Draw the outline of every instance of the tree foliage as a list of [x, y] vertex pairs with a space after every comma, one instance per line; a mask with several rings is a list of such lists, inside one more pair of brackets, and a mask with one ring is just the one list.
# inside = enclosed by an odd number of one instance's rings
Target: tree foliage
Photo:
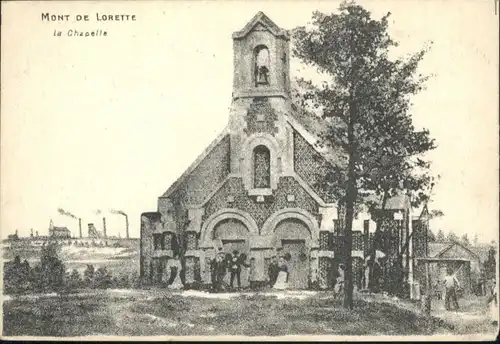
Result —
[[93, 265], [92, 264], [88, 264], [86, 269], [85, 269], [83, 278], [84, 282], [85, 285], [89, 287], [94, 287], [94, 281], [95, 269]]
[[412, 96], [422, 90], [427, 77], [417, 74], [417, 67], [427, 51], [426, 47], [409, 57], [393, 60], [389, 58], [390, 49], [399, 45], [388, 35], [388, 20], [390, 13], [377, 20], [371, 18], [371, 14], [361, 6], [351, 3], [342, 3], [337, 14], [313, 13], [311, 27], [299, 27], [294, 30], [294, 55], [307, 65], [315, 67], [326, 80], [319, 85], [311, 80], [299, 79], [298, 83], [301, 88], [299, 92], [300, 105], [321, 116], [329, 128], [320, 133], [321, 139], [320, 145], [330, 149], [342, 151], [344, 159], [340, 159], [324, 176], [324, 182], [334, 188], [334, 193], [345, 207], [345, 240], [346, 290], [344, 304], [345, 308], [352, 308], [352, 223], [356, 205], [362, 203], [370, 207], [382, 205], [391, 196], [401, 191], [413, 194], [412, 200], [416, 206], [427, 198], [425, 190], [434, 181], [428, 172], [429, 164], [422, 155], [435, 147], [434, 141], [430, 139], [428, 130], [417, 131], [413, 126], [410, 112]]
[[458, 237], [454, 232], [450, 231], [449, 231], [446, 237], [446, 241], [451, 242], [459, 242], [459, 238]]
[[439, 229], [437, 234], [436, 237], [436, 242], [442, 243], [446, 241], [446, 240], [443, 230]]
[[495, 279], [496, 275], [496, 256], [497, 252], [495, 248], [491, 247], [488, 252], [488, 259], [485, 261], [483, 266], [485, 274], [486, 279]]
[[15, 293], [33, 291], [41, 292], [48, 291], [57, 291], [61, 290], [64, 284], [65, 274], [65, 267], [58, 255], [59, 246], [56, 243], [50, 242], [41, 248], [40, 257], [40, 261], [32, 269], [27, 260], [21, 261], [20, 256], [16, 256], [14, 261], [4, 264], [4, 288], [7, 293]]
[[442, 217], [444, 216], [444, 212], [442, 210], [436, 209], [434, 209], [430, 211], [429, 215], [430, 219], [434, 219], [437, 218]]
[[461, 243], [466, 246], [469, 246], [470, 245], [470, 241], [468, 237], [467, 233], [466, 233], [462, 235], [461, 239]]
[[431, 229], [430, 231], [429, 229], [428, 236], [428, 241], [431, 242], [435, 242], [437, 241], [436, 236]]

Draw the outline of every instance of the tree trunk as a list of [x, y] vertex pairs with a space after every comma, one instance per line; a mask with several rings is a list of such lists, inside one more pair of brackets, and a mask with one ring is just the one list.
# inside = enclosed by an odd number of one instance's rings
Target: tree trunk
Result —
[[357, 197], [357, 190], [355, 168], [356, 149], [354, 131], [354, 122], [355, 110], [351, 102], [350, 111], [350, 119], [348, 125], [349, 158], [348, 167], [348, 176], [346, 198], [346, 222], [344, 230], [344, 250], [345, 274], [345, 289], [343, 306], [347, 309], [353, 309], [353, 284], [352, 261], [352, 229], [354, 214], [354, 208]]
[[[376, 222], [376, 226], [373, 243], [371, 249], [370, 258], [370, 262], [372, 263], [372, 267], [375, 260], [375, 259], [377, 248], [377, 242], [380, 236], [383, 221], [383, 217], [379, 215], [381, 214], [384, 215], [384, 211], [386, 206], [387, 201], [389, 197], [388, 191], [384, 191], [382, 202], [381, 210], [380, 210], [379, 214], [376, 214], [377, 218]], [[374, 277], [373, 274], [374, 268], [370, 269], [369, 277], [370, 281]]]

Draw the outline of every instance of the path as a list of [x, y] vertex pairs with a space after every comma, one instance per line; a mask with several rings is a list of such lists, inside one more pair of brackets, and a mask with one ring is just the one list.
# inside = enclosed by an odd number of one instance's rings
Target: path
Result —
[[468, 334], [472, 333], [483, 334], [490, 334], [498, 332], [498, 326], [493, 325], [489, 316], [488, 309], [484, 304], [484, 300], [477, 298], [473, 300], [465, 300], [461, 305], [461, 309], [457, 310], [445, 310], [442, 304], [433, 305], [433, 309], [431, 311], [431, 315], [438, 317], [442, 319], [454, 327], [453, 332], [456, 334]]
[[[216, 299], [228, 299], [244, 295], [245, 296], [275, 296], [279, 299], [289, 298], [304, 299], [318, 294], [318, 292], [312, 291], [300, 290], [274, 291], [272, 290], [260, 292], [245, 291], [239, 292], [216, 293], [212, 293], [204, 291], [188, 290], [151, 289], [147, 290], [137, 289], [97, 289], [93, 290], [87, 290], [69, 294], [66, 296], [90, 296], [98, 294], [106, 294], [112, 296], [137, 296], [156, 297], [167, 294], [178, 295], [185, 297], [194, 297]], [[35, 294], [5, 295], [2, 296], [3, 301], [18, 300], [30, 300], [42, 298], [56, 298], [61, 296], [56, 293], [37, 293]]]

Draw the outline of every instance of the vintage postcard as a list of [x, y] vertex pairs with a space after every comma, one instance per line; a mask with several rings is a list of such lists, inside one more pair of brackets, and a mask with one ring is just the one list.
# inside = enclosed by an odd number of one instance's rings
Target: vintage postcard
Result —
[[2, 339], [239, 340], [443, 340], [495, 339], [498, 335], [498, 101], [499, 1], [383, 0], [338, 1], [3, 1], [1, 5], [1, 135]]

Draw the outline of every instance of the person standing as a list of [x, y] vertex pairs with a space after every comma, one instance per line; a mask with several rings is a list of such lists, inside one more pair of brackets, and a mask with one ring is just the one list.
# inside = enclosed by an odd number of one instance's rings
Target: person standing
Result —
[[490, 314], [492, 325], [498, 325], [499, 310], [498, 307], [498, 299], [497, 286], [496, 281], [493, 281], [493, 283], [488, 300], [488, 302]]
[[218, 280], [217, 275], [217, 271], [218, 255], [214, 255], [216, 256], [212, 258], [210, 262], [211, 274], [211, 276], [212, 290], [215, 291], [217, 290], [217, 284]]
[[248, 276], [248, 283], [250, 287], [250, 289], [254, 290], [257, 287], [256, 282], [255, 259], [253, 256], [250, 260]]
[[217, 280], [218, 290], [222, 290], [224, 287], [224, 279], [227, 273], [227, 267], [228, 267], [227, 263], [227, 259], [225, 256], [224, 252], [221, 251], [218, 256], [217, 271]]
[[373, 292], [378, 293], [380, 292], [380, 284], [382, 276], [382, 268], [379, 259], [375, 257], [373, 265], [373, 277], [372, 286]]
[[176, 253], [173, 258], [167, 261], [167, 273], [170, 273], [170, 277], [168, 283], [168, 288], [171, 289], [182, 289], [183, 285], [180, 277], [180, 273], [182, 269], [182, 267], [181, 263], [179, 259], [179, 255]]
[[212, 273], [212, 282], [213, 290], [216, 292], [220, 291], [222, 286], [222, 282], [224, 277], [226, 268], [224, 258], [224, 254], [223, 252], [219, 252], [212, 261], [211, 263]]
[[212, 287], [212, 291], [216, 291], [217, 287], [217, 254], [215, 257], [211, 259], [210, 263], [211, 281]]
[[447, 310], [451, 310], [450, 303], [452, 302], [456, 310], [460, 309], [459, 308], [459, 305], [457, 300], [456, 289], [461, 287], [458, 281], [451, 268], [450, 268], [448, 269], [447, 270], [447, 274], [444, 279], [445, 291], [445, 309]]
[[367, 258], [367, 261], [366, 259], [363, 267], [364, 269], [363, 283], [364, 281], [363, 288], [365, 290], [369, 290], [370, 285], [371, 287], [370, 280], [370, 265]]
[[275, 284], [273, 285], [273, 289], [283, 290], [288, 288], [288, 277], [289, 273], [288, 271], [287, 260], [285, 257], [281, 257], [279, 261], [279, 271]]
[[232, 257], [231, 255], [230, 268], [230, 283], [231, 289], [234, 289], [234, 280], [236, 277], [238, 288], [239, 290], [241, 287], [241, 266], [242, 264], [240, 256], [238, 251], [234, 249]]
[[338, 296], [342, 295], [344, 290], [345, 272], [345, 268], [343, 264], [339, 264], [338, 270], [338, 274], [336, 280], [335, 287], [335, 295]]
[[278, 261], [276, 256], [273, 256], [269, 265], [268, 270], [269, 284], [272, 288], [276, 282], [277, 277], [279, 272], [279, 268]]

